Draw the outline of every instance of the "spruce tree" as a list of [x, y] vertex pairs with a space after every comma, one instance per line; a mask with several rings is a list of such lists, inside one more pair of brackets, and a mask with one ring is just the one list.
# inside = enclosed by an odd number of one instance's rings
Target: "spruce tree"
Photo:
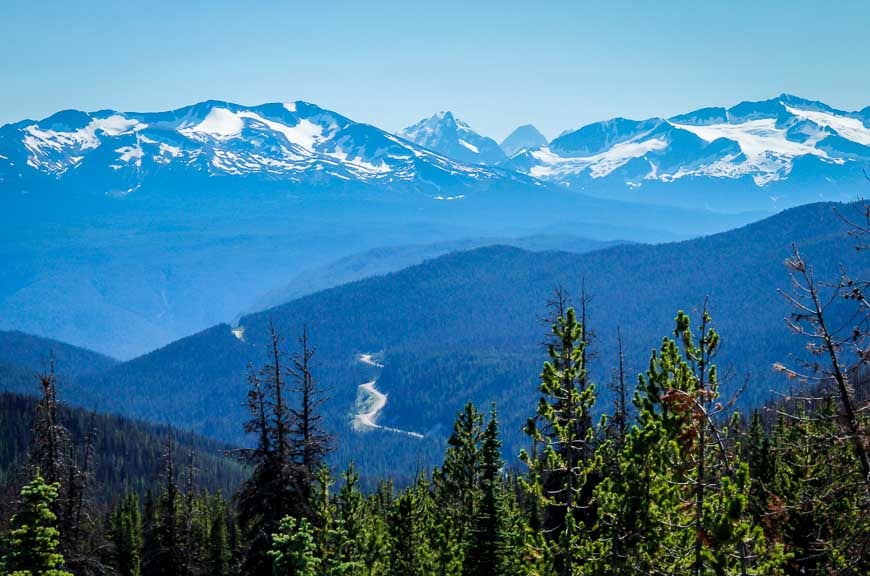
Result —
[[307, 519], [297, 520], [291, 517], [286, 517], [279, 523], [279, 530], [272, 537], [273, 545], [268, 554], [273, 559], [273, 576], [319, 576], [319, 569], [321, 561], [316, 554], [317, 550], [311, 526]]
[[114, 563], [116, 568], [121, 576], [141, 576], [142, 548], [142, 534], [143, 528], [138, 499], [136, 493], [130, 493], [123, 498], [113, 516], [110, 536], [114, 551]]
[[483, 431], [483, 416], [470, 400], [457, 415], [445, 455], [443, 466], [433, 473], [434, 498], [439, 511], [435, 541], [439, 559], [438, 564], [444, 574], [457, 574], [463, 570], [464, 559], [470, 540], [472, 523], [477, 514], [480, 500], [481, 446]]
[[493, 406], [488, 424], [484, 433], [481, 451], [480, 502], [472, 521], [471, 535], [463, 566], [463, 575], [468, 576], [499, 576], [505, 573], [507, 566], [505, 559], [507, 540], [505, 532], [505, 511], [503, 505], [503, 490], [501, 472], [502, 465], [501, 450], [495, 406]]
[[213, 503], [210, 509], [210, 514], [208, 532], [208, 544], [207, 573], [214, 576], [229, 576], [231, 567], [232, 556], [229, 542], [228, 513], [225, 503], [219, 492], [213, 499]]
[[12, 517], [12, 528], [6, 539], [6, 552], [0, 560], [0, 573], [12, 576], [73, 576], [63, 569], [64, 561], [63, 555], [58, 552], [60, 535], [56, 526], [57, 516], [50, 509], [58, 494], [58, 487], [56, 483], [48, 484], [37, 469], [35, 476], [20, 492], [21, 501], [19, 511]]

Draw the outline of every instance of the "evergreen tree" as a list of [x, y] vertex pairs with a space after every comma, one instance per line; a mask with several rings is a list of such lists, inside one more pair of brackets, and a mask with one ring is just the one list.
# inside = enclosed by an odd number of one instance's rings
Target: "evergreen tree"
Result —
[[414, 486], [406, 490], [396, 499], [390, 519], [391, 555], [390, 576], [428, 576], [435, 573], [434, 569], [436, 558], [433, 552], [430, 538], [432, 526], [432, 520], [429, 508], [431, 500], [428, 484], [424, 479], [418, 478]]
[[439, 566], [444, 574], [456, 574], [463, 571], [464, 558], [470, 541], [472, 523], [478, 512], [480, 497], [481, 467], [481, 446], [483, 431], [483, 417], [470, 400], [457, 415], [445, 455], [443, 466], [433, 473], [434, 496], [436, 505], [440, 511], [435, 538]]
[[359, 475], [351, 464], [342, 476], [343, 482], [335, 501], [334, 520], [327, 536], [332, 542], [332, 561], [327, 574], [338, 576], [344, 576], [372, 574], [383, 562], [382, 557], [387, 551], [382, 549], [378, 551], [371, 541], [374, 535], [371, 530], [371, 524], [365, 500], [359, 488]]
[[57, 517], [51, 509], [52, 504], [57, 497], [58, 487], [56, 483], [48, 484], [37, 469], [35, 477], [21, 490], [20, 510], [12, 517], [12, 529], [7, 537], [6, 552], [0, 559], [0, 573], [16, 576], [73, 576], [63, 569], [64, 561], [63, 555], [58, 552], [60, 537], [56, 524]]
[[257, 372], [250, 370], [249, 377], [248, 405], [252, 417], [245, 425], [246, 432], [256, 434], [258, 442], [255, 448], [239, 451], [243, 460], [253, 467], [252, 473], [237, 495], [238, 518], [247, 546], [242, 571], [251, 576], [268, 576], [272, 570], [272, 562], [268, 554], [272, 544], [272, 534], [278, 533], [280, 524], [287, 515], [296, 518], [312, 515], [305, 492], [300, 489], [300, 474], [293, 443], [293, 419], [289, 404], [290, 394], [287, 378], [290, 373], [284, 362], [284, 356], [281, 350], [281, 337], [270, 323], [270, 362]]
[[114, 548], [114, 564], [121, 576], [140, 576], [141, 572], [142, 552], [142, 534], [143, 528], [138, 499], [136, 493], [128, 493], [121, 502], [112, 517], [110, 538]]
[[325, 458], [332, 451], [332, 438], [323, 428], [321, 409], [323, 404], [327, 399], [317, 385], [312, 373], [312, 362], [315, 352], [309, 342], [307, 328], [303, 327], [303, 332], [299, 339], [300, 350], [293, 358], [293, 366], [291, 373], [295, 380], [295, 392], [299, 401], [298, 408], [288, 408], [292, 417], [293, 453], [298, 466], [302, 496], [307, 501], [310, 497], [315, 477]]
[[601, 515], [619, 517], [619, 522], [609, 522], [623, 531], [610, 534], [626, 543], [620, 562], [633, 573], [752, 574], [775, 574], [782, 559], [778, 554], [769, 555], [760, 528], [752, 525], [747, 509], [749, 493], [748, 465], [740, 461], [738, 450], [728, 442], [729, 427], [716, 420], [726, 409], [718, 402], [718, 380], [715, 366], [711, 361], [719, 345], [719, 336], [712, 327], [709, 314], [704, 309], [697, 337], [692, 333], [688, 315], [678, 312], [674, 334], [680, 342], [666, 338], [659, 352], [653, 352], [648, 371], [640, 378], [636, 399], [640, 424], [629, 435], [622, 456], [622, 473], [619, 478], [604, 481], [597, 491]]
[[[528, 490], [544, 505], [544, 531], [548, 538], [548, 554], [552, 554], [558, 574], [571, 575], [577, 572], [578, 560], [574, 555], [584, 535], [584, 523], [591, 523], [589, 502], [591, 496], [593, 467], [590, 456], [594, 445], [595, 431], [591, 424], [591, 411], [595, 403], [595, 389], [586, 376], [584, 331], [573, 308], [568, 308], [563, 315], [559, 313], [552, 326], [553, 341], [548, 347], [549, 361], [545, 362], [541, 377], [540, 391], [542, 395], [534, 418], [530, 419], [524, 429], [533, 442], [533, 454], [522, 451], [520, 458], [529, 468], [529, 477], [525, 484]], [[542, 446], [543, 453], [537, 453], [538, 446]]]
[[317, 557], [315, 544], [312, 529], [307, 519], [297, 520], [291, 517], [285, 517], [279, 525], [279, 531], [272, 536], [273, 544], [269, 554], [273, 561], [273, 576], [318, 576], [321, 560]]
[[488, 424], [484, 433], [481, 452], [480, 503], [473, 520], [473, 525], [468, 550], [464, 559], [463, 574], [467, 576], [498, 576], [504, 574], [507, 566], [505, 559], [507, 540], [505, 532], [505, 511], [503, 505], [501, 470], [502, 466], [501, 449], [495, 407], [493, 406]]
[[786, 566], [789, 575], [866, 574], [870, 568], [870, 517], [865, 496], [859, 488], [863, 483], [859, 461], [849, 442], [844, 442], [841, 426], [834, 417], [838, 411], [835, 400], [828, 398], [803, 402], [803, 408], [790, 407], [787, 411], [790, 416], [780, 418], [771, 435], [771, 450], [773, 454], [773, 478], [766, 493], [767, 507], [763, 521], [769, 537], [787, 546], [790, 553]]
[[213, 576], [229, 576], [231, 568], [232, 555], [229, 540], [228, 519], [228, 513], [222, 497], [219, 492], [213, 499], [213, 504], [210, 511], [208, 534], [208, 550], [207, 573]]
[[146, 507], [147, 528], [148, 532], [143, 549], [143, 575], [148, 576], [185, 576], [186, 572], [185, 560], [186, 556], [184, 534], [179, 516], [179, 510], [181, 506], [181, 491], [179, 490], [175, 465], [175, 440], [171, 437], [167, 441], [167, 446], [164, 456], [164, 470], [162, 476], [162, 490], [150, 510]]

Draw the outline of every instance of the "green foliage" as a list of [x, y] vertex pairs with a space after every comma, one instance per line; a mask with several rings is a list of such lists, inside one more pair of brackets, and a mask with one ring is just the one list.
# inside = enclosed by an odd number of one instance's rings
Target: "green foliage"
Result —
[[57, 518], [50, 508], [57, 497], [59, 487], [55, 484], [47, 484], [37, 470], [35, 477], [21, 490], [20, 510], [12, 517], [12, 529], [8, 535], [4, 547], [6, 551], [0, 560], [0, 573], [16, 576], [73, 576], [63, 569], [64, 557], [57, 551], [60, 539], [55, 523]]
[[273, 560], [273, 576], [318, 576], [321, 561], [316, 554], [317, 550], [311, 526], [307, 519], [297, 520], [291, 517], [286, 517], [279, 523], [279, 531], [272, 535], [272, 548], [269, 553]]
[[[93, 416], [89, 411], [60, 404], [58, 408], [58, 419], [68, 430], [74, 445], [83, 446], [92, 423], [95, 431], [93, 450], [98, 457], [94, 459], [92, 496], [99, 500], [107, 501], [124, 493], [128, 488], [133, 490], [142, 498], [148, 488], [156, 488], [161, 469], [161, 457], [167, 438], [171, 435], [175, 438], [179, 449], [185, 453], [191, 450], [195, 452], [203, 488], [231, 493], [241, 484], [247, 472], [241, 463], [223, 457], [223, 453], [230, 449], [230, 445], [164, 426], [132, 420], [114, 415], [99, 413]], [[15, 477], [16, 470], [27, 463], [27, 456], [33, 439], [34, 417], [36, 413], [36, 400], [29, 396], [0, 392], [0, 462], [0, 484]], [[39, 381], [31, 380], [31, 388], [35, 392]]]
[[143, 527], [138, 498], [135, 493], [126, 495], [111, 518], [111, 532], [110, 537], [114, 547], [115, 565], [121, 576], [141, 576], [142, 532]]
[[532, 442], [533, 454], [523, 451], [519, 457], [529, 467], [529, 476], [525, 483], [527, 490], [539, 501], [543, 511], [544, 530], [548, 535], [548, 552], [554, 555], [557, 570], [563, 574], [574, 574], [578, 563], [576, 553], [585, 537], [585, 524], [589, 519], [589, 496], [595, 477], [593, 452], [596, 432], [591, 423], [591, 411], [596, 401], [595, 388], [587, 378], [584, 329], [573, 308], [558, 310], [552, 329], [553, 342], [548, 346], [549, 361], [544, 363], [540, 387], [541, 396], [535, 416], [528, 421], [525, 430]]
[[501, 475], [502, 461], [500, 452], [501, 444], [499, 437], [495, 408], [493, 407], [483, 438], [481, 453], [481, 465], [479, 485], [480, 501], [472, 521], [470, 539], [463, 566], [463, 575], [468, 576], [497, 576], [503, 574], [508, 566], [508, 536], [506, 532], [507, 517], [503, 493], [504, 489]]

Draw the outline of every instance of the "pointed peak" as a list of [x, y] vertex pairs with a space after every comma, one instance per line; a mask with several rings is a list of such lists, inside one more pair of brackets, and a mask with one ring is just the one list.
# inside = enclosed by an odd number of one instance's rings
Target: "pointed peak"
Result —
[[501, 142], [500, 147], [509, 158], [524, 149], [533, 149], [548, 145], [548, 141], [544, 135], [532, 124], [526, 124], [518, 126]]

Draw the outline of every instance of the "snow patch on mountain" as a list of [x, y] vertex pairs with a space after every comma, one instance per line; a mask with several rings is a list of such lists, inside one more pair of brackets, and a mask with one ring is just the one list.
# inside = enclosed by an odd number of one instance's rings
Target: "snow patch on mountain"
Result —
[[239, 135], [244, 127], [244, 124], [240, 117], [229, 110], [225, 108], [214, 107], [203, 120], [194, 126], [181, 128], [179, 132], [191, 138], [197, 138], [201, 135], [206, 135], [218, 139], [228, 139]]
[[866, 146], [870, 146], [870, 127], [865, 126], [863, 122], [859, 118], [832, 114], [827, 112], [808, 110], [804, 110], [784, 105], [786, 110], [797, 117], [804, 118], [820, 126], [824, 126], [830, 128], [844, 138], [851, 141], [859, 143]]
[[35, 169], [57, 174], [63, 172], [76, 163], [69, 154], [82, 152], [98, 148], [102, 142], [101, 136], [115, 137], [144, 130], [148, 125], [118, 114], [114, 114], [105, 118], [93, 118], [85, 127], [63, 130], [61, 125], [56, 128], [41, 128], [37, 123], [24, 128], [23, 145], [28, 152], [27, 165]]
[[[760, 186], [783, 177], [790, 171], [792, 159], [798, 156], [813, 155], [826, 159], [830, 159], [826, 153], [814, 146], [825, 136], [820, 130], [812, 137], [800, 142], [789, 140], [787, 129], [778, 127], [774, 118], [747, 121], [735, 124], [725, 123], [701, 125], [678, 124], [672, 123], [674, 127], [691, 132], [707, 142], [711, 142], [723, 138], [737, 142], [746, 160], [735, 165], [730, 162], [719, 162], [714, 172], [707, 168], [702, 174], [733, 178], [743, 175], [751, 175], [756, 183]], [[675, 178], [695, 173], [685, 171], [671, 176]]]
[[566, 157], [553, 152], [548, 148], [541, 148], [530, 152], [531, 156], [542, 163], [531, 168], [530, 174], [535, 177], [542, 178], [557, 177], [575, 173], [588, 169], [593, 178], [605, 177], [616, 169], [633, 159], [642, 157], [650, 151], [661, 150], [667, 147], [667, 142], [661, 139], [653, 139], [622, 142], [616, 145], [602, 153], [588, 156]]
[[477, 147], [462, 139], [459, 139], [459, 144], [466, 148], [475, 154], [479, 154], [480, 152], [478, 148]]

